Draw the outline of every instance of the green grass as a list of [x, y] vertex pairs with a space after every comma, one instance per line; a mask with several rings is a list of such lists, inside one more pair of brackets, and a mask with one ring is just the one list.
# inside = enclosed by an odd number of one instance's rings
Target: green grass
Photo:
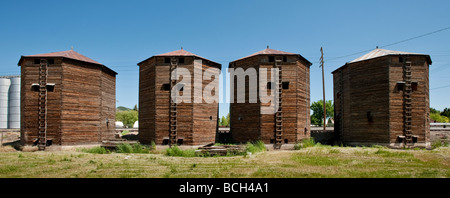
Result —
[[175, 145], [170, 148], [166, 149], [166, 154], [167, 156], [180, 157], [199, 157], [200, 155], [195, 153], [195, 149], [187, 149], [183, 150], [179, 148], [179, 147]]
[[82, 149], [82, 153], [83, 152], [94, 154], [107, 154], [111, 153], [110, 151], [103, 147], [98, 146], [96, 147], [95, 147], [87, 149]]
[[[303, 139], [301, 142], [294, 145], [294, 150], [298, 150], [310, 147], [316, 146], [316, 144], [314, 140], [314, 138], [310, 137], [312, 138], [307, 139]], [[318, 144], [320, 144], [319, 142]]]
[[114, 152], [121, 153], [150, 153], [150, 147], [145, 146], [138, 143], [133, 144], [131, 145], [127, 143], [122, 143], [124, 144], [120, 144], [116, 147], [116, 151]]
[[450, 146], [450, 145], [447, 139], [443, 139], [441, 140], [437, 140], [433, 142], [432, 142], [431, 146], [433, 147], [431, 148], [447, 147]]
[[397, 151], [390, 151], [383, 149], [378, 149], [375, 153], [376, 155], [380, 155], [384, 157], [413, 157], [413, 154], [407, 152]]
[[[148, 147], [140, 144], [139, 143], [133, 144], [123, 143], [118, 145], [117, 144], [116, 148], [114, 152], [119, 153], [150, 153], [150, 150], [152, 150], [152, 147]], [[104, 147], [98, 146], [96, 147], [95, 147], [87, 149], [81, 149], [82, 152], [94, 154], [111, 154], [112, 152]]]
[[129, 130], [124, 130], [121, 134], [121, 136], [127, 135], [129, 132]]
[[343, 164], [345, 164], [343, 160], [338, 159], [329, 157], [328, 156], [300, 155], [296, 155], [292, 157], [292, 160], [302, 165], [317, 166], [335, 166]]
[[256, 177], [277, 178], [287, 178], [291, 177], [298, 178], [372, 178], [450, 178], [450, 147], [442, 147], [432, 150], [395, 150], [382, 147], [336, 147], [321, 145], [317, 145], [297, 150], [280, 150], [261, 152], [256, 155], [248, 156], [241, 155], [225, 157], [196, 157], [192, 149], [182, 150], [174, 146], [169, 152], [173, 152], [168, 156], [165, 152], [144, 154], [112, 152], [106, 155], [99, 155], [97, 151], [90, 153], [82, 151], [8, 152], [0, 152], [0, 178], [109, 178], [230, 178], [252, 178]]
[[152, 150], [156, 150], [156, 145], [154, 141], [151, 141], [150, 149]]
[[267, 148], [265, 146], [264, 142], [260, 141], [257, 141], [253, 143], [249, 142], [247, 143], [245, 151], [254, 154], [258, 152], [263, 152], [267, 150]]

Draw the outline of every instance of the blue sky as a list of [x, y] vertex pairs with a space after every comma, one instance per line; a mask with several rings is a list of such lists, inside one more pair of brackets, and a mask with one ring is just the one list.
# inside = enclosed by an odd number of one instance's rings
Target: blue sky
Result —
[[[319, 67], [320, 47], [324, 47], [325, 59], [326, 91], [327, 99], [332, 99], [333, 91], [331, 71], [364, 54], [362, 53], [337, 59], [334, 58], [372, 49], [424, 34], [450, 26], [450, 1], [379, 0], [375, 1], [269, 1], [265, 0], [191, 1], [102, 1], [98, 0], [84, 1], [38, 1], [2, 0], [0, 4], [0, 75], [16, 75], [20, 73], [17, 63], [21, 55], [27, 55], [68, 50], [73, 46], [75, 50], [109, 67], [118, 72], [116, 89], [118, 106], [132, 107], [138, 103], [138, 70], [137, 63], [151, 56], [180, 49], [181, 45], [186, 50], [222, 64], [224, 72], [229, 62], [264, 49], [268, 45], [273, 49], [290, 52], [299, 53], [313, 63], [311, 70], [311, 101], [322, 99], [321, 71]], [[450, 29], [388, 47], [386, 49], [429, 54], [433, 61], [430, 72], [430, 106], [441, 110], [449, 106], [450, 90]], [[220, 104], [220, 114], [225, 115], [228, 111], [228, 104]]]

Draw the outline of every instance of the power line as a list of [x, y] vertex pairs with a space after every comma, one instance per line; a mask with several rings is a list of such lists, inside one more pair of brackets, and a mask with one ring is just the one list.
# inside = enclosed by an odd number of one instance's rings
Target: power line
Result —
[[[450, 25], [449, 27], [443, 28], [438, 30], [423, 34], [413, 37], [399, 41], [389, 44], [381, 46], [381, 48], [383, 48], [398, 44], [413, 40], [419, 38], [430, 35], [443, 31], [450, 29]], [[374, 49], [367, 49], [369, 50], [365, 50], [350, 54], [342, 56], [332, 58], [327, 60], [327, 61], [339, 59], [351, 56], [356, 55], [363, 53], [368, 52]]]
[[434, 90], [439, 89], [446, 88], [450, 87], [450, 85], [445, 85], [447, 86], [443, 86], [430, 89], [430, 90]]
[[447, 28], [443, 28], [432, 32], [427, 33], [417, 36], [407, 39], [401, 41], [395, 42], [394, 43], [382, 46], [380, 47], [382, 48], [394, 45], [405, 42], [419, 38], [433, 34], [450, 29], [450, 27], [445, 27]]
[[354, 53], [347, 55], [336, 57], [326, 60], [329, 61], [339, 59], [351, 56], [356, 55], [363, 53], [372, 51], [374, 49], [368, 49], [370, 50], [366, 50]]

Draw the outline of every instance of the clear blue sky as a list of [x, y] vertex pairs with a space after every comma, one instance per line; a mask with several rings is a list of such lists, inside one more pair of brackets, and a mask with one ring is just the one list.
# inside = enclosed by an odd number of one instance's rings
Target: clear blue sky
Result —
[[[117, 106], [133, 107], [138, 101], [138, 70], [137, 63], [154, 55], [176, 50], [183, 46], [186, 50], [222, 64], [224, 70], [229, 62], [263, 49], [268, 45], [274, 49], [290, 52], [298, 53], [314, 63], [311, 69], [311, 101], [322, 99], [321, 71], [318, 62], [320, 54], [320, 46], [324, 47], [325, 59], [326, 89], [327, 99], [332, 99], [333, 90], [331, 71], [364, 54], [363, 53], [327, 61], [333, 58], [347, 55], [400, 41], [450, 26], [450, 1], [446, 0], [436, 1], [430, 0], [418, 1], [410, 0], [380, 1], [269, 1], [265, 0], [191, 1], [101, 1], [97, 0], [83, 1], [37, 1], [1, 0], [0, 7], [0, 75], [16, 75], [20, 73], [17, 63], [21, 55], [27, 55], [69, 50], [72, 45], [75, 50], [117, 71]], [[387, 47], [386, 49], [429, 54], [433, 62], [430, 73], [431, 106], [441, 110], [445, 107], [449, 107], [450, 89], [450, 28], [444, 31]], [[228, 111], [228, 104], [220, 104], [220, 114], [225, 115]]]

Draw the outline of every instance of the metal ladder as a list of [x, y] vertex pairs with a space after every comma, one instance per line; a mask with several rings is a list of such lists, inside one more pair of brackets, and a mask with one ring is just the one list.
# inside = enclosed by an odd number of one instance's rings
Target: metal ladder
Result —
[[169, 101], [170, 105], [169, 112], [169, 146], [176, 145], [177, 141], [177, 103], [173, 101], [172, 94], [172, 90], [176, 85], [177, 81], [171, 79], [172, 74], [177, 67], [178, 65], [178, 61], [176, 57], [172, 57], [171, 59], [170, 72], [170, 84]]
[[405, 145], [410, 145], [413, 143], [412, 124], [412, 98], [411, 96], [412, 92], [411, 79], [412, 75], [411, 70], [412, 63], [410, 59], [410, 57], [407, 57], [403, 66], [403, 72], [404, 76], [403, 77], [405, 84], [405, 88], [403, 92], [403, 104], [404, 126], [404, 135], [405, 137], [404, 141]]
[[282, 69], [281, 64], [282, 60], [281, 57], [280, 57], [275, 60], [275, 68], [278, 68], [278, 81], [275, 82], [276, 87], [278, 91], [278, 96], [277, 100], [278, 104], [278, 108], [275, 114], [275, 136], [274, 149], [280, 149], [283, 143], [283, 134], [282, 109]]
[[43, 59], [40, 60], [39, 75], [39, 115], [38, 120], [39, 124], [38, 141], [38, 150], [42, 151], [45, 150], [47, 141], [47, 83], [48, 69], [48, 65], [47, 60]]

